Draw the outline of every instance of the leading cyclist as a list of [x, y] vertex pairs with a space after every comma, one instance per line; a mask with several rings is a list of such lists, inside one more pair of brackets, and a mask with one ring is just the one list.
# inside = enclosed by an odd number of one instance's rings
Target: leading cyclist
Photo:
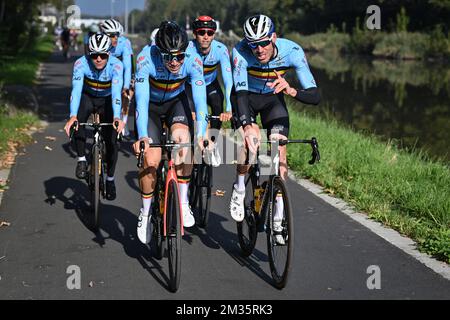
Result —
[[[86, 122], [92, 112], [100, 112], [100, 121], [110, 123], [118, 121], [118, 126], [113, 128], [118, 132], [122, 132], [124, 124], [120, 119], [121, 101], [121, 93], [123, 78], [123, 66], [120, 60], [114, 57], [110, 56], [109, 51], [111, 46], [111, 42], [108, 36], [101, 34], [95, 34], [89, 38], [89, 52], [77, 60], [74, 65], [72, 81], [72, 91], [70, 101], [70, 117], [65, 126], [66, 133], [70, 136], [70, 130], [75, 121], [82, 122]], [[107, 180], [106, 183], [106, 196], [107, 200], [114, 200], [116, 197], [116, 191], [114, 179], [114, 174], [118, 156], [117, 135], [110, 126], [103, 128], [106, 148]], [[78, 127], [74, 135], [78, 159], [76, 170], [76, 176], [80, 179], [85, 179], [87, 175], [87, 164], [85, 154], [86, 133], [84, 127]]]
[[[261, 138], [259, 128], [256, 122], [256, 115], [260, 114], [263, 128], [267, 130], [270, 139], [287, 139], [289, 132], [289, 116], [284, 97], [286, 95], [290, 96], [303, 103], [317, 105], [320, 101], [320, 96], [316, 83], [310, 70], [303, 50], [298, 44], [289, 40], [277, 37], [274, 24], [270, 18], [259, 13], [247, 19], [244, 24], [244, 32], [245, 38], [236, 45], [232, 54], [234, 68], [233, 73], [234, 84], [236, 89], [237, 109], [237, 114], [240, 124], [243, 128], [245, 141], [251, 153], [256, 153]], [[250, 165], [238, 164], [236, 180], [233, 189], [230, 205], [230, 213], [233, 219], [239, 222], [244, 219], [245, 175]], [[286, 146], [280, 146], [280, 175], [284, 180], [287, 176]], [[302, 88], [294, 88], [286, 80], [283, 75], [290, 69], [294, 69]], [[276, 201], [275, 223], [274, 228], [281, 227], [283, 201]]]
[[[181, 143], [189, 142], [193, 133], [193, 121], [188, 100], [185, 91], [185, 81], [190, 79], [192, 88], [197, 118], [197, 136], [200, 147], [206, 132], [207, 120], [206, 91], [201, 60], [198, 54], [185, 52], [188, 45], [187, 33], [173, 21], [163, 21], [160, 26], [155, 39], [156, 45], [145, 46], [137, 58], [136, 91], [136, 119], [138, 135], [140, 140], [133, 144], [135, 153], [139, 154], [140, 141], [146, 141], [150, 140], [155, 143], [160, 142], [163, 124], [162, 119], [170, 130], [172, 140]], [[156, 180], [156, 172], [161, 160], [161, 148], [149, 148], [147, 142], [146, 144], [143, 168], [139, 175], [141, 190], [142, 202], [137, 231], [139, 240], [144, 243], [149, 243], [151, 232], [150, 211]], [[184, 228], [195, 225], [195, 220], [189, 206], [187, 194], [192, 167], [192, 162], [186, 160], [186, 155], [191, 148], [183, 148], [175, 159], [179, 186]]]

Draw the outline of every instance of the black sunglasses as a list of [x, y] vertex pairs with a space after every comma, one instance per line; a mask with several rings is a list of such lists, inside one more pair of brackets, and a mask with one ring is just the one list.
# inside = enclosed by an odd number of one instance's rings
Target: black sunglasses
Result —
[[204, 36], [206, 33], [208, 36], [212, 36], [216, 33], [212, 30], [200, 30], [196, 31], [196, 34], [202, 36]]
[[168, 53], [161, 53], [162, 57], [165, 62], [170, 62], [174, 60], [176, 61], [180, 61], [184, 60], [185, 56], [185, 55], [184, 51], [183, 53], [174, 54]]
[[104, 53], [92, 53], [94, 54], [90, 54], [90, 57], [94, 60], [96, 60], [99, 56], [103, 59], [101, 60], [104, 60], [108, 58], [108, 54]]
[[119, 33], [107, 33], [107, 36], [111, 38], [114, 37], [118, 37], [119, 35]]
[[265, 40], [256, 42], [249, 42], [247, 43], [248, 45], [251, 49], [255, 49], [259, 46], [264, 47], [268, 46], [272, 41], [271, 39], [267, 39], [269, 40]]

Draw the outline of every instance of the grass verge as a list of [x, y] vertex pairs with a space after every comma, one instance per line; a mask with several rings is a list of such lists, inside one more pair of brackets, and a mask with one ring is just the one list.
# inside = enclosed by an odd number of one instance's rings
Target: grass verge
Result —
[[36, 41], [32, 48], [29, 48], [14, 56], [8, 55], [0, 55], [0, 82], [6, 85], [12, 84], [31, 85], [33, 84], [36, 76], [36, 72], [40, 62], [46, 59], [50, 55], [53, 50], [54, 46], [53, 38], [50, 36], [44, 36]]
[[308, 165], [310, 153], [306, 146], [288, 146], [288, 165], [300, 175], [324, 187], [327, 192], [348, 202], [359, 211], [367, 212], [368, 216], [388, 226], [413, 239], [418, 243], [419, 250], [426, 252], [440, 260], [450, 263], [450, 169], [444, 162], [433, 162], [420, 152], [399, 150], [392, 142], [384, 143], [374, 136], [357, 133], [331, 119], [322, 119], [296, 111], [290, 106], [290, 113], [291, 138], [317, 136], [322, 158], [320, 164], [312, 166]]

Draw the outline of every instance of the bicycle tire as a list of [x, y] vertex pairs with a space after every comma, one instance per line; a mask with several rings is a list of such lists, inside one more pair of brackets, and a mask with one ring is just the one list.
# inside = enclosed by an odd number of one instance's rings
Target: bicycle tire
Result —
[[[267, 245], [271, 274], [276, 288], [282, 289], [286, 286], [290, 272], [294, 246], [293, 218], [289, 196], [287, 189], [283, 180], [279, 176], [275, 176], [272, 181], [272, 186], [270, 191], [272, 192], [271, 201], [269, 202], [270, 208], [266, 220]], [[275, 198], [279, 192], [282, 194], [284, 209], [284, 217], [282, 223], [283, 229], [282, 233], [285, 244], [281, 245], [277, 244], [273, 231], [273, 219], [275, 207]], [[284, 256], [283, 260], [279, 261], [279, 256]]]
[[197, 201], [196, 201], [199, 219], [198, 220], [198, 226], [202, 228], [206, 228], [209, 218], [211, 199], [212, 174], [212, 167], [209, 165], [202, 165], [199, 172], [200, 174], [200, 186], [197, 186]]
[[252, 183], [250, 183], [251, 188], [246, 188], [246, 194], [244, 200], [244, 206], [245, 214], [243, 222], [237, 222], [237, 230], [240, 248], [241, 248], [241, 252], [244, 257], [247, 257], [251, 255], [255, 247], [257, 238], [257, 223], [255, 218], [254, 209], [254, 188]]
[[153, 225], [151, 248], [153, 252], [154, 257], [158, 260], [162, 259], [164, 251], [163, 242], [164, 239], [163, 234], [163, 220], [161, 217], [161, 213], [159, 209], [159, 202], [156, 196], [154, 199], [151, 221]]
[[169, 269], [169, 287], [172, 292], [176, 292], [179, 287], [181, 271], [181, 215], [178, 188], [175, 180], [170, 180], [168, 188], [168, 193], [166, 196], [167, 200], [166, 215], [166, 226], [167, 250]]
[[100, 191], [101, 165], [101, 160], [100, 155], [101, 151], [98, 145], [93, 145], [92, 149], [92, 153], [91, 174], [93, 186], [91, 189], [91, 202], [93, 214], [93, 228], [95, 231], [99, 231], [100, 219], [100, 195], [101, 189]]

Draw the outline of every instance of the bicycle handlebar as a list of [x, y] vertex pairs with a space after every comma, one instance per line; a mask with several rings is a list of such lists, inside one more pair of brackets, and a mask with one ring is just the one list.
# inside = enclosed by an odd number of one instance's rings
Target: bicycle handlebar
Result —
[[[185, 147], [192, 147], [194, 143], [177, 143], [173, 141], [169, 141], [165, 143], [148, 143], [149, 147], [152, 148], [160, 148], [177, 149]], [[145, 147], [145, 143], [144, 141], [140, 141], [139, 148], [140, 151], [138, 157], [138, 161], [137, 165], [138, 169], [143, 167], [143, 163]], [[204, 144], [205, 146], [205, 141]]]
[[[73, 136], [75, 131], [78, 126], [93, 127], [111, 126], [115, 126], [116, 128], [119, 126], [119, 122], [117, 120], [113, 123], [94, 123], [90, 122], [82, 123], [78, 123], [78, 121], [75, 121], [72, 126], [71, 125], [69, 139], [72, 140]], [[121, 132], [117, 134], [117, 139], [120, 143], [120, 140], [121, 142], [123, 137]]]

